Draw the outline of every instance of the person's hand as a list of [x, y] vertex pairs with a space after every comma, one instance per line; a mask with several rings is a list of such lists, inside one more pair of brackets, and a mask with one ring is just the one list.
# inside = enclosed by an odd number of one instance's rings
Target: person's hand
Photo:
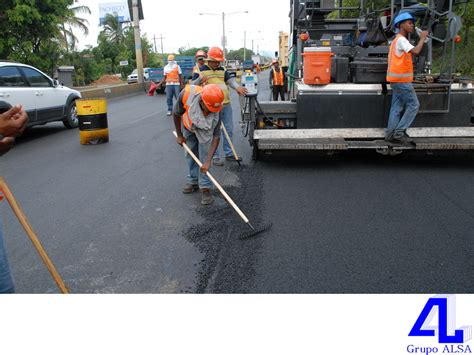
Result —
[[10, 137], [4, 137], [4, 138], [0, 140], [0, 156], [8, 152], [13, 146], [15, 139], [16, 138]]
[[425, 39], [429, 36], [429, 32], [427, 31], [421, 31], [419, 34], [420, 40], [424, 40]]
[[207, 85], [208, 81], [208, 78], [206, 77], [201, 77], [201, 81], [200, 85], [203, 86]]
[[237, 91], [239, 95], [243, 96], [247, 94], [248, 92], [249, 91], [245, 88], [243, 87], [239, 87], [235, 90]]
[[6, 137], [14, 137], [19, 135], [23, 132], [26, 127], [28, 120], [28, 116], [23, 109], [21, 105], [16, 105], [9, 110], [1, 114], [0, 115], [0, 134]]
[[205, 174], [209, 171], [211, 163], [210, 161], [207, 161], [201, 166], [200, 171], [204, 174]]
[[186, 144], [186, 138], [185, 140], [184, 136], [180, 135], [182, 136], [178, 136], [177, 139], [177, 144], [181, 145], [182, 146], [185, 142]]

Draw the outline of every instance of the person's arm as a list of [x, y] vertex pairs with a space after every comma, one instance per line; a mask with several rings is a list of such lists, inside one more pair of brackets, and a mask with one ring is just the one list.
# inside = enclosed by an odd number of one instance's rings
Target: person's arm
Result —
[[157, 85], [157, 87], [161, 87], [161, 85], [164, 84], [162, 83], [166, 81], [167, 74], [164, 74], [163, 77]]
[[225, 81], [229, 86], [230, 87], [236, 91], [239, 95], [243, 96], [247, 94], [248, 90], [238, 84], [235, 77], [230, 77], [230, 76], [227, 71], [225, 74]]
[[411, 49], [411, 53], [417, 56], [421, 53], [422, 50], [424, 45], [424, 41], [425, 41], [429, 34], [427, 31], [421, 31], [419, 35], [419, 41], [415, 47]]
[[186, 140], [183, 135], [182, 130], [182, 116], [185, 112], [184, 106], [182, 102], [182, 100], [184, 95], [184, 91], [182, 91], [179, 95], [175, 103], [175, 105], [173, 111], [173, 119], [177, 135], [177, 142], [180, 146], [181, 145], [186, 142]]
[[13, 137], [2, 137], [4, 138], [0, 139], [0, 156], [1, 156], [6, 153], [13, 147], [15, 140], [15, 138]]
[[[206, 160], [203, 164], [200, 170], [201, 170], [202, 173], [206, 173], [209, 169], [211, 165], [213, 157], [218, 148], [220, 140], [220, 136], [213, 135], [213, 136], [210, 148]], [[220, 129], [220, 123], [218, 123], [219, 131]]]

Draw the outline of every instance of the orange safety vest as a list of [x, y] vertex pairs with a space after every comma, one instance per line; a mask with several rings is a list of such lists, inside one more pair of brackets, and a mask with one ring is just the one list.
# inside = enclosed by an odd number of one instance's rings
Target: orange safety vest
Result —
[[179, 72], [178, 65], [176, 65], [176, 67], [170, 72], [166, 75], [166, 83], [179, 83]]
[[182, 100], [183, 105], [185, 109], [185, 112], [182, 117], [183, 119], [183, 124], [187, 130], [192, 131], [192, 125], [193, 123], [191, 118], [189, 115], [189, 108], [195, 95], [200, 93], [202, 92], [202, 88], [201, 86], [193, 85], [186, 85], [184, 94]]
[[284, 84], [284, 77], [283, 72], [280, 68], [280, 70], [278, 73], [275, 68], [272, 68], [273, 72], [273, 85], [276, 86], [283, 86]]
[[409, 83], [413, 81], [413, 68], [412, 53], [404, 53], [399, 57], [396, 52], [396, 44], [401, 36], [399, 33], [396, 37], [392, 43], [389, 50], [388, 61], [388, 66], [386, 78], [387, 82], [400, 83]]

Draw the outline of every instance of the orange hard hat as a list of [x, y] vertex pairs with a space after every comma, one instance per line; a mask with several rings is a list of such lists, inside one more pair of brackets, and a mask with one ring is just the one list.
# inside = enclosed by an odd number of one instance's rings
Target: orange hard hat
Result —
[[201, 98], [207, 109], [212, 112], [220, 112], [223, 107], [224, 97], [224, 93], [222, 89], [216, 84], [209, 84], [204, 86], [201, 93]]
[[198, 59], [203, 58], [204, 60], [207, 56], [206, 52], [203, 50], [198, 50], [195, 55], [195, 58]]
[[212, 47], [209, 49], [208, 56], [207, 60], [212, 61], [222, 62], [225, 60], [223, 51], [221, 48], [217, 47]]

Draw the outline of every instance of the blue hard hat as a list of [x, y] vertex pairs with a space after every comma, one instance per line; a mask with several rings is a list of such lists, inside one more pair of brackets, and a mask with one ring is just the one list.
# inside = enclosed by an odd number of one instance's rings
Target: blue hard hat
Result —
[[396, 27], [399, 27], [399, 24], [404, 21], [409, 20], [415, 21], [415, 19], [410, 12], [402, 12], [397, 15], [394, 21], [394, 24], [392, 24]]

